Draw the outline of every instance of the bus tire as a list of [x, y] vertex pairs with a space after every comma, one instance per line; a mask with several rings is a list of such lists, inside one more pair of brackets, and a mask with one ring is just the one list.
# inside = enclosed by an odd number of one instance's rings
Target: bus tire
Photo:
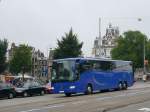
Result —
[[123, 90], [123, 84], [124, 83], [120, 82], [119, 81], [118, 90]]
[[71, 95], [71, 93], [65, 93], [66, 98], [67, 97], [70, 97]]
[[128, 82], [123, 82], [123, 90], [126, 90], [128, 86], [127, 83]]
[[93, 89], [91, 84], [88, 84], [86, 89], [85, 94], [88, 95], [93, 93]]

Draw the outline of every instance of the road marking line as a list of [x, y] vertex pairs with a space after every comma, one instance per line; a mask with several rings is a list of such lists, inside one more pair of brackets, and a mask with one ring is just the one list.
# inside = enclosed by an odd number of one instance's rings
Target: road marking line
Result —
[[140, 108], [142, 109], [138, 109], [138, 110], [146, 112], [150, 112], [150, 108]]
[[101, 98], [97, 98], [97, 100], [101, 100], [110, 99], [113, 97], [105, 97]]
[[75, 105], [78, 104], [83, 104], [87, 102], [83, 100], [84, 101], [78, 101], [71, 103]]
[[43, 107], [43, 109], [48, 109], [53, 108], [57, 108], [65, 106], [66, 105], [52, 105], [54, 106]]
[[37, 111], [41, 110], [54, 108], [57, 108], [65, 106], [66, 105], [51, 105], [53, 106], [43, 107], [40, 109], [34, 109], [23, 111], [19, 111], [22, 112], [31, 112], [35, 111], [39, 110]]
[[112, 96], [115, 97], [123, 97], [128, 95], [126, 94], [120, 94], [122, 95]]
[[30, 109], [32, 110], [22, 111], [19, 112], [30, 112], [40, 110], [42, 109]]

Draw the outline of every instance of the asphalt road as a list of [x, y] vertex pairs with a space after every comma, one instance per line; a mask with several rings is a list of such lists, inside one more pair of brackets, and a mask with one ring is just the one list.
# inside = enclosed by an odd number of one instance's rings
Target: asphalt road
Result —
[[150, 101], [146, 101], [146, 102], [135, 104], [131, 105], [121, 108], [110, 111], [108, 112], [150, 112]]
[[[135, 83], [135, 85], [127, 90], [123, 91], [117, 91], [101, 93], [97, 93], [92, 95], [75, 95], [71, 97], [66, 97], [62, 94], [58, 94], [56, 95], [52, 94], [43, 96], [38, 96], [23, 98], [8, 99], [4, 100], [0, 100], [0, 112], [97, 112], [110, 111], [117, 108], [123, 109], [125, 109], [120, 107], [122, 107], [132, 105], [136, 104], [150, 100], [150, 83], [137, 82], [139, 83]], [[115, 110], [111, 112], [119, 112], [122, 110]], [[122, 111], [125, 112], [133, 112], [131, 111]], [[141, 111], [136, 109], [136, 111]]]

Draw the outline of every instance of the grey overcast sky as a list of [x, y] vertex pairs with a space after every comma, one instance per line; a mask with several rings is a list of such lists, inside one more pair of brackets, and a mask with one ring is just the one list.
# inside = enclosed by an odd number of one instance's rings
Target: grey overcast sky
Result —
[[[98, 34], [98, 18], [101, 17], [102, 19], [102, 35], [104, 35], [106, 26], [107, 27], [110, 22], [115, 26], [119, 26], [121, 33], [128, 30], [139, 30], [146, 34], [149, 38], [150, 34], [150, 0], [1, 0], [0, 5], [0, 39], [4, 38], [4, 37], [8, 39], [10, 43], [14, 42], [18, 44], [25, 43], [35, 47], [35, 48], [39, 49], [47, 54], [48, 48], [52, 48], [56, 47], [57, 39], [61, 39], [65, 32], [68, 32], [72, 26], [74, 32], [78, 35], [80, 42], [83, 41], [84, 43], [83, 49], [82, 49], [85, 56], [91, 56], [92, 49], [94, 40]], [[142, 18], [142, 21], [140, 22], [137, 21], [137, 18]]]

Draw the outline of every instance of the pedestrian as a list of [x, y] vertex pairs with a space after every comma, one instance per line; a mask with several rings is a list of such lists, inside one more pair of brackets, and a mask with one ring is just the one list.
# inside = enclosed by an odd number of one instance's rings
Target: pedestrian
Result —
[[146, 82], [147, 80], [147, 75], [145, 73], [143, 76], [143, 81]]

